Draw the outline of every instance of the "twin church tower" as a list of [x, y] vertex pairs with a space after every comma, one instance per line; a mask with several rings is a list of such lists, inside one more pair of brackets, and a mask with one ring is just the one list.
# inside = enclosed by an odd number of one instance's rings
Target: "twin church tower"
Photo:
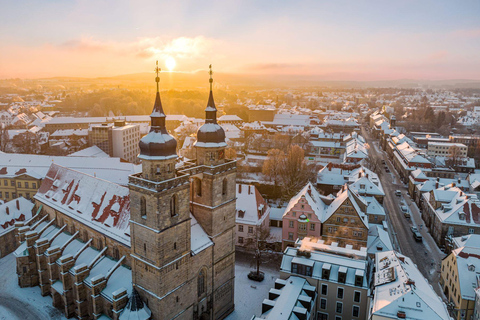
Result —
[[142, 172], [129, 177], [131, 216], [131, 238], [132, 280], [136, 291], [152, 312], [152, 319], [223, 319], [234, 310], [235, 244], [235, 229], [236, 195], [235, 190], [236, 162], [225, 159], [225, 133], [216, 120], [216, 110], [212, 89], [212, 71], [210, 66], [210, 91], [206, 111], [205, 124], [199, 128], [195, 145], [196, 160], [180, 167], [177, 163], [177, 141], [167, 132], [165, 115], [159, 93], [159, 70], [157, 65], [157, 91], [151, 119], [151, 131], [140, 140], [140, 158], [142, 162]]

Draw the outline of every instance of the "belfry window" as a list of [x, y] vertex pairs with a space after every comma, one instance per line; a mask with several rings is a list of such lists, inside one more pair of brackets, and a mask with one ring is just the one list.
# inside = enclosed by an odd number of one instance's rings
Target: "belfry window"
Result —
[[225, 179], [227, 178], [223, 179], [222, 188], [222, 195], [226, 195], [227, 193], [227, 179]]
[[170, 200], [170, 209], [171, 215], [172, 217], [176, 215], [177, 215], [177, 202], [176, 195], [173, 195]]
[[140, 213], [142, 218], [145, 219], [146, 219], [146, 198], [142, 196], [140, 199]]
[[202, 196], [202, 183], [200, 179], [196, 178], [195, 180], [195, 184], [196, 194], [199, 198], [200, 197]]
[[202, 269], [199, 274], [198, 277], [197, 281], [198, 283], [198, 296], [200, 296], [205, 293], [205, 292], [206, 274], [205, 269]]

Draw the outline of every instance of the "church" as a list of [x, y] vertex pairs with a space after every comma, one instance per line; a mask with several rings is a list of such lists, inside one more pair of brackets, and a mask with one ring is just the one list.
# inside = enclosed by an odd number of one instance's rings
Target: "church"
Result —
[[151, 130], [139, 142], [142, 172], [129, 176], [128, 188], [54, 164], [50, 168], [35, 198], [34, 218], [15, 224], [15, 232], [19, 246], [15, 253], [19, 286], [40, 286], [42, 295], [52, 295], [54, 306], [64, 311], [66, 317], [75, 317], [79, 319], [223, 319], [234, 310], [236, 177], [236, 161], [225, 159], [225, 132], [217, 122], [217, 114], [212, 89], [212, 71], [210, 66], [210, 90], [206, 111], [205, 124], [199, 128], [195, 145], [196, 161], [179, 163], [177, 153], [177, 141], [167, 132], [159, 88], [159, 70], [157, 66], [157, 91], [151, 119]]

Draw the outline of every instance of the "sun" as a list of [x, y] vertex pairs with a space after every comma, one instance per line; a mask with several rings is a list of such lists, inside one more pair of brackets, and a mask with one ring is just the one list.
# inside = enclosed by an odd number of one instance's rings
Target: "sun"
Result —
[[168, 70], [171, 71], [175, 68], [176, 64], [176, 62], [174, 58], [173, 57], [169, 57], [165, 60], [165, 64]]

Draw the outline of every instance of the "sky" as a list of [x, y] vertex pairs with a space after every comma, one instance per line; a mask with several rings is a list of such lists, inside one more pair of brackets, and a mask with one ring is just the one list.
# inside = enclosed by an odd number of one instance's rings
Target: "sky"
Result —
[[193, 72], [207, 69], [210, 62], [216, 72], [239, 74], [282, 75], [308, 76], [324, 80], [379, 80], [412, 79], [436, 80], [451, 79], [480, 79], [480, 1], [407, 0], [387, 1], [338, 0], [292, 1], [286, 0], [224, 1], [96, 0], [24, 0], [18, 1], [0, 0], [0, 78], [32, 78], [62, 76], [83, 77], [112, 76], [153, 71], [157, 59], [162, 70], [167, 70], [165, 60], [175, 61], [174, 72]]

